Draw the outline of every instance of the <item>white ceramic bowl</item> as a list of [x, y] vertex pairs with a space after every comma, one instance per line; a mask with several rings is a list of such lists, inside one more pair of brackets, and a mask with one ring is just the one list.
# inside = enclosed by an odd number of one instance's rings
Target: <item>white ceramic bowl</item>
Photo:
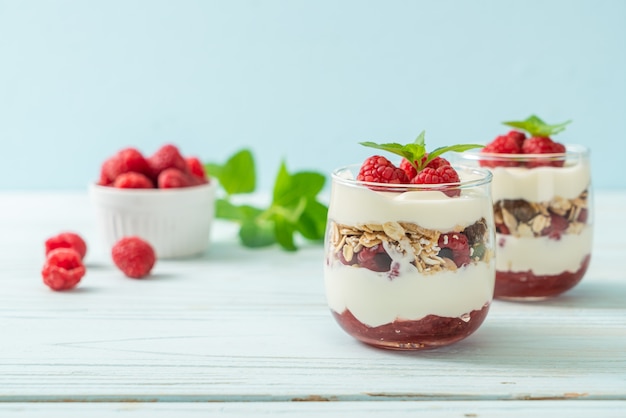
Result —
[[215, 211], [215, 202], [216, 180], [207, 184], [189, 187], [172, 189], [123, 189], [92, 184], [90, 188], [90, 196], [96, 210], [98, 227], [109, 250], [121, 237], [133, 235], [143, 238], [153, 246], [158, 258], [183, 258], [199, 255], [206, 251], [210, 242], [210, 233]]

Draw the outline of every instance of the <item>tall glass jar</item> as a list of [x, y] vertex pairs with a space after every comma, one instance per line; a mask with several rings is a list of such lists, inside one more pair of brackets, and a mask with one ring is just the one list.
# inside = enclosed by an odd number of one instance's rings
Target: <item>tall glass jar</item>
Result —
[[495, 276], [494, 245], [494, 224], [490, 190], [491, 175], [488, 170], [456, 167], [461, 180], [458, 184], [423, 185], [366, 183], [355, 180], [359, 166], [349, 166], [333, 171], [325, 246], [325, 286], [328, 305], [335, 319], [348, 334], [367, 344], [388, 349], [413, 350], [440, 347], [462, 340], [477, 330], [487, 315], [493, 296]]
[[496, 275], [495, 298], [521, 300], [539, 300], [556, 296], [572, 288], [581, 281], [587, 270], [591, 257], [593, 232], [591, 172], [589, 149], [579, 145], [566, 145], [566, 152], [551, 154], [493, 154], [478, 152], [464, 152], [460, 158], [464, 163], [489, 168], [493, 173], [492, 191], [496, 230]]

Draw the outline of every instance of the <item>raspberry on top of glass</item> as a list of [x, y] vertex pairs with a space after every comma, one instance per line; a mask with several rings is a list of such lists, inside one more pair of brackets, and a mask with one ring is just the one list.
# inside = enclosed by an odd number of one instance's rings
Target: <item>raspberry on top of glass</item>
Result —
[[[484, 154], [494, 154], [498, 156], [493, 159], [481, 159], [481, 165], [488, 167], [504, 166], [515, 167], [523, 166], [528, 168], [544, 166], [551, 166], [558, 167], [563, 166], [564, 160], [561, 155], [566, 152], [566, 147], [562, 144], [553, 140], [552, 136], [562, 132], [571, 121], [555, 124], [548, 124], [534, 114], [522, 121], [515, 121], [503, 122], [504, 125], [516, 128], [503, 135], [499, 135], [485, 146], [481, 151]], [[503, 159], [502, 154], [509, 154], [510, 158]], [[540, 154], [542, 158], [531, 158], [535, 154]], [[552, 157], [546, 156], [551, 153]]]
[[326, 238], [325, 283], [328, 305], [336, 320], [345, 331], [362, 342], [385, 348], [410, 350], [438, 347], [458, 341], [473, 333], [486, 317], [493, 294], [495, 267], [493, 259], [493, 215], [490, 191], [491, 174], [487, 170], [463, 168], [457, 169], [441, 156], [445, 151], [460, 151], [481, 147], [476, 144], [449, 146], [426, 152], [423, 132], [414, 143], [403, 145], [395, 143], [379, 144], [365, 141], [362, 145], [394, 153], [402, 157], [397, 165], [381, 155], [370, 156], [360, 165], [342, 167], [333, 172]]
[[[458, 186], [460, 179], [457, 172], [451, 165], [449, 161], [440, 156], [446, 152], [460, 152], [484, 146], [479, 144], [462, 144], [450, 146], [440, 147], [430, 152], [426, 152], [425, 139], [425, 134], [423, 130], [412, 144], [388, 143], [380, 144], [372, 142], [361, 142], [361, 145], [390, 152], [402, 157], [398, 167], [383, 156], [375, 155], [368, 158], [362, 164], [358, 174], [357, 180], [369, 183], [408, 184], [439, 184], [453, 186]], [[448, 196], [458, 196], [461, 191], [457, 188], [445, 191]]]
[[466, 153], [465, 157], [478, 162], [481, 166], [489, 168], [493, 174], [492, 190], [497, 238], [497, 268], [495, 297], [528, 300], [542, 299], [560, 294], [572, 288], [581, 280], [587, 269], [590, 260], [592, 236], [590, 191], [591, 187], [591, 174], [588, 149], [582, 146], [557, 142], [552, 137], [564, 131], [570, 121], [556, 124], [549, 124], [533, 115], [522, 121], [503, 122], [508, 126], [516, 129], [495, 138], [478, 153]]

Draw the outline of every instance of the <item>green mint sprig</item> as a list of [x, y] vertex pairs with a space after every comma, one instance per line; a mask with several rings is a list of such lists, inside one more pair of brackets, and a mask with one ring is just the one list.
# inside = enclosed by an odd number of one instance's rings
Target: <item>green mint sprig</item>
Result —
[[256, 177], [254, 157], [249, 149], [243, 149], [231, 156], [224, 164], [208, 163], [205, 166], [207, 173], [218, 180], [225, 193], [225, 197], [216, 199], [216, 218], [234, 222], [240, 224], [239, 237], [243, 246], [254, 248], [270, 246], [276, 244], [288, 251], [296, 251], [295, 235], [299, 234], [307, 240], [322, 242], [325, 233], [328, 207], [316, 198], [322, 190], [326, 180], [325, 176], [317, 172], [305, 171], [290, 173], [284, 161], [280, 165], [274, 184], [271, 204], [266, 209], [247, 204], [235, 204], [232, 200], [233, 196], [253, 193], [256, 189]]
[[[399, 155], [409, 161], [419, 173], [433, 159], [447, 152], [463, 152], [475, 148], [484, 147], [484, 145], [478, 144], [463, 144], [441, 147], [437, 148], [432, 151], [427, 153], [425, 144], [425, 131], [422, 131], [418, 136], [413, 143], [406, 144], [392, 143], [388, 143], [380, 144], [372, 142], [360, 142], [361, 145], [386, 151]], [[423, 158], [427, 154], [427, 156], [424, 160]]]
[[531, 115], [526, 119], [522, 121], [513, 121], [501, 122], [505, 125], [525, 131], [533, 137], [549, 137], [557, 134], [566, 129], [566, 125], [572, 122], [571, 120], [558, 124], [548, 124], [535, 115]]

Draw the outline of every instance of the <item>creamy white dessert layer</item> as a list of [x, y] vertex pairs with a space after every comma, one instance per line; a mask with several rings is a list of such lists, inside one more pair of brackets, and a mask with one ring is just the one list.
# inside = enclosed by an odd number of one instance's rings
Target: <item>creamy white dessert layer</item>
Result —
[[592, 247], [593, 228], [587, 224], [579, 234], [563, 234], [559, 240], [551, 239], [547, 237], [515, 237], [511, 235], [496, 234], [496, 267], [498, 271], [524, 272], [531, 270], [536, 275], [556, 275], [565, 272], [574, 272], [580, 269], [583, 259], [591, 253]]
[[492, 184], [492, 197], [494, 202], [505, 199], [522, 199], [531, 202], [546, 202], [558, 196], [568, 199], [577, 198], [590, 184], [591, 176], [590, 163], [583, 161], [574, 165], [562, 167], [538, 167], [530, 169], [519, 167], [497, 167], [492, 170], [493, 177]]
[[492, 202], [481, 189], [463, 190], [461, 196], [452, 198], [439, 191], [416, 191], [397, 193], [375, 191], [362, 187], [356, 187], [336, 182], [332, 186], [329, 210], [329, 218], [339, 223], [351, 225], [374, 223], [382, 224], [389, 221], [406, 222], [413, 222], [424, 228], [435, 229], [444, 232], [452, 231], [458, 226], [469, 226], [481, 218], [485, 218], [490, 223], [492, 218]]
[[364, 268], [357, 268], [336, 263], [325, 266], [325, 283], [327, 299], [330, 309], [340, 314], [347, 309], [361, 322], [371, 327], [387, 324], [397, 320], [418, 320], [430, 315], [455, 318], [479, 309], [492, 300], [495, 276], [493, 263], [481, 262], [475, 265], [469, 265], [454, 271], [445, 271], [430, 275], [421, 275], [414, 266], [412, 272], [408, 267], [397, 277], [390, 279], [386, 273], [377, 273]]

